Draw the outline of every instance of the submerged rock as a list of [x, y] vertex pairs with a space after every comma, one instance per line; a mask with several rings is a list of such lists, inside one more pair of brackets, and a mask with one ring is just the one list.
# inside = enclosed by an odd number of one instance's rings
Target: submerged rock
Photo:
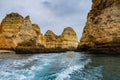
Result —
[[92, 10], [89, 12], [86, 25], [84, 29], [82, 37], [80, 41], [80, 43], [78, 47], [79, 50], [93, 52], [97, 52], [98, 54], [98, 52], [102, 53], [100, 52], [107, 53], [120, 53], [120, 0], [92, 0], [93, 4], [92, 5]]

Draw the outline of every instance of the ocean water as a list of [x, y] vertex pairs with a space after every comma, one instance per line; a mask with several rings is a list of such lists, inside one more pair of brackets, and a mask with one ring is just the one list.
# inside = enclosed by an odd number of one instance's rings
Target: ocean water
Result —
[[0, 54], [0, 80], [120, 80], [120, 55], [109, 55], [97, 54], [99, 55], [91, 54], [86, 54], [78, 52], [68, 52], [64, 53], [60, 53], [42, 54], [11, 54], [13, 55], [7, 54]]

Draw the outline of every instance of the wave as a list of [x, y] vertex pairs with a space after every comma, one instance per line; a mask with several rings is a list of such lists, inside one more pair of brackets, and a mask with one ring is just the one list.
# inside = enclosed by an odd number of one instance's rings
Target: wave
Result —
[[[75, 78], [78, 77], [82, 80], [88, 80], [85, 78], [88, 78], [91, 74], [89, 73], [92, 73], [93, 77], [100, 76], [98, 75], [102, 73], [98, 73], [101, 72], [99, 67], [97, 68], [95, 68], [85, 71], [85, 66], [91, 62], [91, 59], [86, 57], [86, 55], [85, 54], [81, 54], [72, 52], [66, 52], [68, 53], [54, 54], [37, 54], [31, 55], [24, 57], [23, 57], [24, 55], [20, 57], [18, 55], [19, 59], [10, 59], [0, 60], [0, 80], [80, 80]], [[86, 76], [85, 77], [81, 75], [83, 75], [83, 72]], [[94, 78], [89, 79], [91, 80]], [[81, 78], [79, 77], [80, 75], [81, 77]], [[72, 78], [75, 77], [74, 79]], [[98, 70], [99, 72], [97, 72]], [[97, 78], [96, 80], [98, 80]], [[88, 71], [90, 72], [87, 72]]]
[[84, 64], [82, 64], [71, 66], [65, 69], [59, 73], [58, 72], [57, 76], [55, 80], [69, 80], [71, 78], [71, 74], [72, 74], [76, 71], [83, 70], [86, 64], [87, 64], [92, 61], [89, 59], [88, 59], [84, 61]]
[[75, 65], [76, 66], [72, 66], [63, 71], [64, 72], [58, 73], [58, 75], [55, 80], [63, 80], [68, 79], [72, 76], [69, 75], [71, 74], [75, 71], [79, 70], [83, 68], [83, 66]]

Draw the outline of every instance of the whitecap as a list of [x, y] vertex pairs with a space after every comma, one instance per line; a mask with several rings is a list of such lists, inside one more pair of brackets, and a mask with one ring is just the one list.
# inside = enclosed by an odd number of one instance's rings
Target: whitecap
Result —
[[63, 71], [64, 72], [58, 73], [58, 75], [55, 80], [62, 80], [69, 79], [70, 78], [70, 74], [71, 74], [75, 71], [82, 69], [84, 66], [76, 65], [74, 66], [72, 66]]

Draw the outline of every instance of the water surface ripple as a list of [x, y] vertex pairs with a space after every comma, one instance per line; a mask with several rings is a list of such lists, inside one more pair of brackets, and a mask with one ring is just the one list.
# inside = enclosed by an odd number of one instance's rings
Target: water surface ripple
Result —
[[120, 56], [104, 55], [101, 54], [97, 55], [89, 54], [85, 54], [78, 52], [65, 52], [67, 53], [62, 53], [44, 54], [14, 54], [16, 55], [2, 54], [0, 56], [0, 80], [120, 80]]

